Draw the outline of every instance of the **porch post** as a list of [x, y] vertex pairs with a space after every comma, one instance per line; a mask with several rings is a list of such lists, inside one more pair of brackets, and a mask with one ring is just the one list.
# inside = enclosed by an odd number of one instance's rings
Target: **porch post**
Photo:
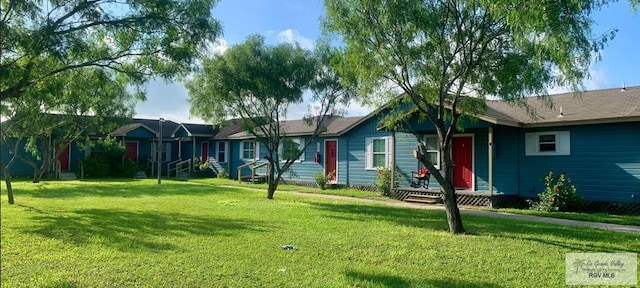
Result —
[[395, 188], [395, 168], [396, 158], [395, 135], [395, 131], [392, 131], [391, 144], [390, 146], [391, 150], [391, 179], [390, 188], [393, 189]]
[[[195, 164], [196, 150], [196, 143], [195, 136], [190, 137], [192, 138], [192, 144], [193, 148], [192, 153], [192, 162], [193, 166]], [[195, 169], [195, 166], [194, 167]]]
[[182, 141], [180, 137], [178, 139], [179, 148], [178, 151], [178, 159], [182, 160], [181, 155], [181, 143]]
[[488, 128], [488, 174], [489, 194], [491, 198], [493, 195], [493, 135], [493, 128], [492, 126]]

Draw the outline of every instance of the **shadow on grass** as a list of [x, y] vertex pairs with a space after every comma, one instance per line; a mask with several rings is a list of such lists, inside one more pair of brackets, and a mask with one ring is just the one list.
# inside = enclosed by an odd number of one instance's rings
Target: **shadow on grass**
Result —
[[176, 238], [195, 236], [231, 237], [243, 232], [262, 232], [267, 230], [266, 223], [253, 220], [220, 218], [214, 217], [202, 217], [179, 213], [164, 214], [156, 212], [132, 212], [123, 210], [105, 209], [79, 209], [71, 213], [38, 215], [32, 218], [37, 227], [25, 228], [27, 232], [77, 245], [97, 244], [111, 246], [121, 250], [130, 250], [145, 249], [162, 251], [180, 249], [174, 243], [181, 243]]
[[[462, 215], [463, 223], [468, 234], [479, 236], [487, 236], [536, 242], [560, 247], [572, 251], [595, 252], [635, 252], [640, 251], [640, 236], [636, 234], [624, 233], [617, 233], [604, 230], [565, 226], [509, 219], [501, 219], [471, 215]], [[309, 202], [314, 208], [330, 213], [326, 216], [337, 220], [358, 221], [365, 222], [373, 220], [389, 221], [399, 225], [444, 232], [449, 231], [445, 211], [435, 211], [362, 204], [349, 204]]]
[[458, 279], [448, 279], [444, 280], [440, 279], [426, 279], [418, 283], [414, 283], [411, 281], [398, 276], [366, 273], [354, 271], [349, 271], [344, 274], [352, 282], [353, 286], [358, 286], [363, 285], [369, 287], [373, 284], [373, 288], [377, 286], [384, 287], [471, 287], [469, 288], [482, 287], [497, 288], [502, 286], [484, 282], [473, 283], [462, 281]]
[[247, 190], [243, 188], [227, 187], [221, 187], [194, 183], [171, 181], [164, 181], [160, 186], [149, 181], [139, 180], [131, 180], [127, 181], [115, 180], [102, 180], [98, 181], [74, 181], [66, 182], [60, 181], [44, 182], [36, 184], [26, 184], [25, 186], [14, 188], [14, 193], [18, 196], [28, 196], [38, 198], [65, 198], [88, 197], [121, 197], [126, 198], [130, 197], [153, 196], [176, 195], [204, 195], [232, 193], [240, 193]]

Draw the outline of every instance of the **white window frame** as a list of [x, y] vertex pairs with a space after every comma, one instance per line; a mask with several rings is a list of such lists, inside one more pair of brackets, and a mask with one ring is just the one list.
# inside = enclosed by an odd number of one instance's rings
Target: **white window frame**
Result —
[[392, 137], [388, 136], [383, 137], [369, 137], [365, 138], [365, 170], [374, 170], [381, 167], [374, 167], [373, 164], [374, 153], [373, 150], [374, 144], [374, 140], [385, 140], [385, 151], [383, 152], [385, 156], [385, 164], [383, 168], [389, 168], [391, 161], [391, 145]]
[[[425, 134], [423, 139], [426, 150], [425, 152], [428, 153], [436, 153], [437, 161], [436, 163], [432, 163], [436, 169], [440, 169], [441, 154], [440, 151], [440, 142], [437, 134]], [[428, 141], [427, 138], [431, 138], [435, 139], [437, 145], [436, 149], [428, 149], [428, 144], [427, 146]]]
[[[545, 131], [541, 132], [531, 132], [525, 133], [525, 156], [563, 156], [570, 155], [570, 131]], [[540, 137], [545, 135], [554, 135], [555, 139], [555, 151], [540, 151], [540, 144], [545, 144], [540, 142]]]
[[[227, 163], [228, 159], [228, 142], [226, 141], [217, 141], [215, 145], [216, 152], [215, 153], [216, 160], [220, 163]], [[222, 151], [224, 154], [224, 155], [223, 159], [219, 159], [220, 153], [221, 151], [218, 149], [220, 148], [220, 144], [224, 144], [223, 147], [224, 147], [224, 151]]]
[[[283, 155], [284, 149], [284, 144], [281, 139], [279, 144], [278, 151], [280, 158], [280, 162], [285, 162], [289, 159], [284, 159]], [[300, 149], [304, 148], [303, 145], [305, 143], [303, 138], [289, 138], [292, 142], [296, 143]], [[301, 154], [298, 158], [293, 161], [295, 162], [300, 162], [304, 161], [305, 151], [303, 150]]]
[[[244, 140], [240, 142], [240, 153], [239, 158], [243, 160], [259, 160], [259, 144], [257, 141], [253, 140]], [[244, 145], [245, 142], [253, 143], [254, 151], [254, 158], [245, 158], [244, 155], [245, 150]]]

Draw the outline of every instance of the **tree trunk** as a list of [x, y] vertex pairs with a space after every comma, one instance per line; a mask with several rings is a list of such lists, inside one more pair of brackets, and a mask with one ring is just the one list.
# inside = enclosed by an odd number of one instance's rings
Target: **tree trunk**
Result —
[[457, 203], [457, 196], [455, 193], [455, 189], [449, 185], [445, 185], [447, 186], [440, 189], [443, 194], [443, 200], [447, 217], [448, 224], [449, 228], [449, 232], [453, 234], [464, 234], [465, 232]]
[[270, 199], [274, 199], [274, 195], [278, 185], [278, 179], [275, 179], [275, 170], [271, 164], [268, 169], [268, 179], [267, 177], [268, 185], [267, 198]]
[[11, 177], [9, 169], [12, 163], [13, 163], [13, 158], [6, 167], [2, 164], [3, 171], [6, 184], [8, 200], [9, 205], [10, 204], [14, 204], [13, 189], [12, 191]]

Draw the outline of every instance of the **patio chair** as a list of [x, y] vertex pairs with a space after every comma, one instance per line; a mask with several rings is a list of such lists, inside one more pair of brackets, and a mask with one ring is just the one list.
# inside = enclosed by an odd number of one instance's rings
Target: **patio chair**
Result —
[[428, 169], [424, 168], [418, 170], [418, 172], [412, 171], [411, 170], [412, 177], [411, 175], [412, 182], [410, 186], [416, 188], [423, 188], [427, 189], [429, 185], [430, 175]]

